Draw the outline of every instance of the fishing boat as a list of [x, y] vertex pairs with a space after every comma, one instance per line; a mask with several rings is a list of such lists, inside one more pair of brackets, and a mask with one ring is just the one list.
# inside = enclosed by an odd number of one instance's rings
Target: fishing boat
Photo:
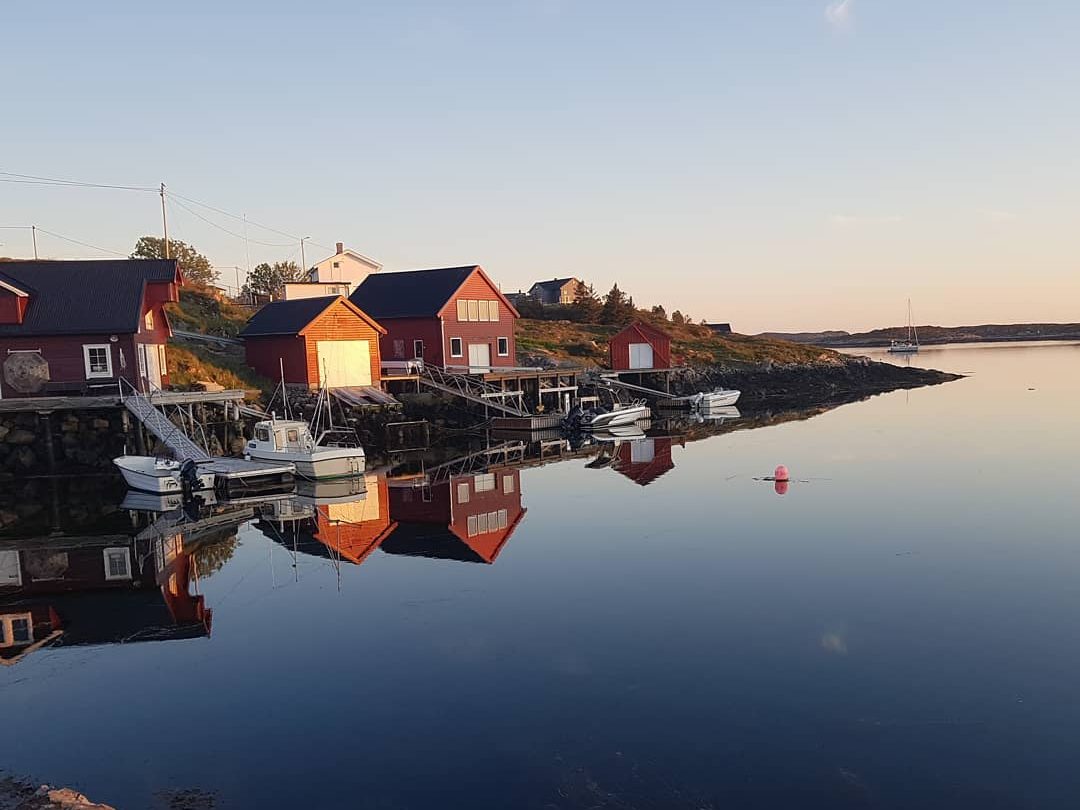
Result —
[[912, 310], [910, 298], [908, 301], [908, 317], [906, 338], [903, 340], [892, 340], [887, 352], [898, 354], [910, 354], [919, 352], [919, 346], [917, 330], [913, 323]]
[[737, 403], [741, 395], [741, 391], [732, 389], [721, 389], [705, 392], [700, 392], [692, 395], [664, 400], [658, 404], [662, 407], [681, 409], [688, 409], [695, 412], [704, 412], [720, 408], [725, 408], [733, 406]]
[[280, 391], [285, 414], [285, 419], [278, 419], [273, 412], [270, 419], [257, 422], [254, 431], [254, 438], [248, 441], [244, 451], [246, 459], [287, 462], [294, 465], [297, 477], [309, 480], [331, 479], [361, 476], [365, 469], [365, 452], [354, 429], [334, 425], [329, 389], [324, 385], [319, 391], [310, 425], [302, 420], [293, 418], [290, 412], [283, 371], [282, 380], [271, 401], [272, 405]]
[[[113, 460], [129, 487], [136, 490], [161, 495], [183, 492], [182, 480], [184, 473], [184, 466], [181, 462], [171, 459], [148, 456], [130, 456], [124, 455]], [[191, 469], [192, 490], [213, 490], [215, 482], [215, 474], [211, 472], [199, 472], [193, 461]]]
[[569, 428], [591, 431], [608, 430], [618, 427], [630, 425], [651, 418], [651, 409], [644, 400], [636, 400], [629, 404], [615, 402], [609, 407], [596, 407], [586, 410], [583, 406], [579, 405], [569, 413], [565, 422]]
[[311, 480], [349, 477], [363, 474], [365, 467], [365, 453], [353, 431], [330, 428], [314, 437], [307, 423], [301, 420], [273, 418], [255, 423], [254, 438], [246, 444], [245, 457], [256, 460], [289, 462], [295, 465], [297, 476]]

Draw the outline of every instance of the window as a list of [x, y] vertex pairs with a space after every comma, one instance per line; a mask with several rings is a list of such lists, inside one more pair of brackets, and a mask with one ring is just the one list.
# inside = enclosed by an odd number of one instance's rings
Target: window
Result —
[[509, 355], [509, 341], [507, 337], [499, 337], [497, 340], [497, 354], [504, 357]]
[[256, 428], [255, 433], [256, 439], [261, 442], [270, 442], [270, 431], [266, 428]]
[[457, 502], [460, 504], [468, 503], [470, 499], [469, 487], [467, 482], [462, 482], [457, 485]]
[[126, 579], [131, 579], [130, 560], [129, 550], [125, 548], [106, 548], [103, 553], [105, 568], [105, 577], [107, 581]]
[[515, 482], [513, 474], [507, 474], [503, 476], [503, 494], [512, 494], [515, 490]]
[[120, 367], [122, 370], [127, 368], [126, 358], [124, 353], [123, 348], [118, 348], [119, 362]]
[[480, 300], [478, 303], [478, 321], [485, 322], [489, 321], [489, 302], [486, 300]]
[[489, 513], [484, 513], [477, 516], [477, 532], [481, 534], [487, 533], [489, 530]]
[[394, 340], [393, 343], [394, 357], [404, 359], [405, 355], [405, 340]]
[[423, 340], [414, 340], [414, 345], [413, 349], [414, 353], [414, 358], [418, 359], [422, 359], [424, 356], [424, 344]]
[[475, 300], [468, 300], [468, 320], [474, 322], [479, 320], [479, 301]]
[[452, 337], [450, 340], [450, 356], [458, 358], [463, 357], [463, 342], [461, 337]]
[[152, 309], [146, 312], [144, 318], [144, 323], [145, 329], [149, 331], [153, 331], [154, 327], [154, 314]]
[[335, 269], [341, 268], [340, 267], [340, 262], [334, 261], [331, 266]]
[[100, 345], [83, 345], [86, 379], [112, 377], [112, 368], [111, 347], [107, 344]]
[[481, 474], [474, 476], [474, 488], [477, 493], [495, 490], [495, 475], [491, 473], [486, 474]]
[[506, 509], [498, 510], [497, 516], [498, 520], [498, 529], [503, 529], [507, 528], [508, 524], [508, 513]]
[[168, 374], [166, 362], [166, 349], [165, 345], [158, 345], [159, 372], [162, 376]]
[[298, 429], [289, 429], [287, 432], [287, 441], [290, 443], [297, 443], [299, 440]]
[[477, 516], [473, 515], [468, 517], [467, 522], [467, 533], [470, 538], [473, 537], [478, 533]]
[[493, 300], [489, 302], [489, 320], [492, 322], [499, 322], [500, 318], [499, 313], [499, 301]]
[[33, 626], [31, 614], [8, 615], [0, 616], [0, 648], [28, 644], [33, 641]]
[[457, 302], [457, 318], [458, 322], [464, 322], [468, 321], [468, 301], [465, 299], [459, 299]]

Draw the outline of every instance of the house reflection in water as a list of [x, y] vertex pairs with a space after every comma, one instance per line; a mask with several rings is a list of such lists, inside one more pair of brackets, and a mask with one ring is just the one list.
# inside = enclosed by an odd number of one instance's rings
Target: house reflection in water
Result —
[[381, 547], [387, 553], [491, 564], [500, 554], [527, 511], [522, 505], [519, 470], [508, 467], [492, 467], [483, 472], [450, 476], [430, 483], [426, 478], [393, 480], [390, 487], [390, 510], [398, 526]]
[[[199, 545], [219, 542], [233, 536], [240, 521], [251, 516], [250, 509], [238, 516], [215, 516], [212, 520], [178, 521], [179, 513], [161, 516], [133, 536], [116, 534], [100, 536], [6, 540], [4, 550], [0, 550], [0, 663], [10, 665], [46, 645], [58, 647], [191, 638], [210, 636], [212, 613], [198, 591], [198, 574], [193, 553]], [[147, 524], [145, 515], [134, 513], [137, 524]]]
[[647, 486], [673, 468], [672, 449], [675, 439], [671, 437], [649, 437], [638, 440], [623, 442], [616, 451], [616, 457], [610, 467], [641, 486]]
[[360, 565], [396, 529], [390, 513], [387, 481], [385, 475], [369, 474], [361, 478], [322, 482], [300, 482], [295, 495], [287, 499], [268, 502], [261, 506], [259, 527], [268, 537], [294, 550]]

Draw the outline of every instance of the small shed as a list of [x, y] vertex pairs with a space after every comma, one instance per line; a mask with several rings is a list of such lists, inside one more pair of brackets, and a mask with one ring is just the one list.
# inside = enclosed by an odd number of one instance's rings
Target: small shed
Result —
[[671, 368], [671, 337], [664, 332], [646, 323], [638, 321], [631, 324], [611, 338], [609, 342], [609, 365], [612, 370], [619, 371], [666, 369]]
[[239, 336], [244, 340], [247, 364], [268, 379], [277, 379], [283, 372], [286, 384], [317, 388], [324, 383], [328, 388], [379, 386], [381, 365], [379, 340], [387, 331], [343, 295], [272, 302], [254, 314]]

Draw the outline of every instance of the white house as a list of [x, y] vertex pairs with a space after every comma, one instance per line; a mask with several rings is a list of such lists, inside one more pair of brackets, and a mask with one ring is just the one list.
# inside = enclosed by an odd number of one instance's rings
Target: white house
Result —
[[314, 265], [308, 272], [304, 280], [285, 284], [284, 300], [289, 300], [336, 295], [349, 296], [370, 274], [379, 272], [382, 268], [381, 264], [350, 249], [345, 249], [342, 242], [337, 242], [335, 254]]

